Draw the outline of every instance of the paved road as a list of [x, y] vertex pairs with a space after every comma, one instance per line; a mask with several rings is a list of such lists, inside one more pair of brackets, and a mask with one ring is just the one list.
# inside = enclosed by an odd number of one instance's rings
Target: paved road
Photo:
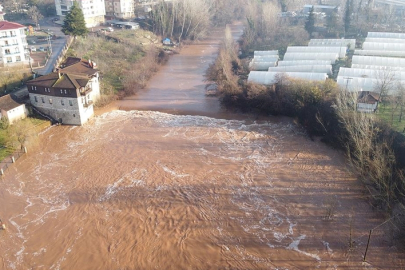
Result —
[[45, 67], [38, 69], [35, 70], [35, 72], [41, 75], [44, 75], [52, 72], [53, 69], [57, 59], [66, 44], [67, 40], [65, 35], [62, 33], [61, 29], [61, 25], [57, 24], [52, 21], [53, 18], [46, 18], [42, 20], [41, 20], [39, 24], [41, 29], [50, 29], [48, 30], [54, 33], [54, 35], [62, 37], [63, 38], [52, 40], [51, 43], [52, 49], [52, 53]]

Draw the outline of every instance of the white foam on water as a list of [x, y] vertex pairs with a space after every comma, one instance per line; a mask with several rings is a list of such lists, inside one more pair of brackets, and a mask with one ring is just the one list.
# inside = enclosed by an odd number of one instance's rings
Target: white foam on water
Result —
[[319, 261], [321, 260], [319, 256], [315, 254], [310, 253], [303, 251], [302, 251], [298, 248], [300, 241], [306, 238], [306, 235], [300, 235], [300, 236], [293, 240], [293, 241], [286, 249], [294, 250], [302, 254], [313, 258]]

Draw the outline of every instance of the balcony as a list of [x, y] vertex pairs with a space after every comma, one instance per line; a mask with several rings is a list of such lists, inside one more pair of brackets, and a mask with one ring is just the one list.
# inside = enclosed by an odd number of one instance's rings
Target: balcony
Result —
[[87, 108], [88, 107], [92, 105], [93, 105], [93, 101], [92, 100], [88, 100], [87, 102], [82, 105]]
[[17, 35], [7, 35], [5, 36], [0, 36], [0, 39], [11, 38], [13, 37], [17, 37]]
[[5, 52], [4, 55], [9, 56], [13, 55], [17, 55], [21, 53], [19, 52]]
[[16, 46], [20, 45], [17, 43], [15, 44], [8, 44], [0, 45], [2, 47], [8, 47], [12, 46]]

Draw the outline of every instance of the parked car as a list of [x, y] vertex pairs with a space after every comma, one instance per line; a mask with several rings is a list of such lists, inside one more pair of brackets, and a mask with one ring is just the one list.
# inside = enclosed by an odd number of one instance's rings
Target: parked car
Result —
[[40, 48], [39, 46], [39, 51], [44, 52], [45, 50], [45, 48], [41, 46]]
[[31, 52], [36, 52], [36, 48], [33, 46], [30, 48]]
[[112, 32], [115, 30], [111, 27], [108, 27], [106, 28], [108, 32]]

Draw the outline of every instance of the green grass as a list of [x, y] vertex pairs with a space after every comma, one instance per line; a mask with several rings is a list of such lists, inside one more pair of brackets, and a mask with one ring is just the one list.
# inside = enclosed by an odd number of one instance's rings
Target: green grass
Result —
[[404, 133], [405, 125], [405, 110], [404, 110], [401, 121], [400, 120], [399, 118], [400, 114], [400, 108], [397, 109], [394, 113], [393, 118], [392, 115], [393, 107], [389, 104], [379, 104], [379, 106], [376, 115], [385, 123], [389, 124], [396, 131]]

